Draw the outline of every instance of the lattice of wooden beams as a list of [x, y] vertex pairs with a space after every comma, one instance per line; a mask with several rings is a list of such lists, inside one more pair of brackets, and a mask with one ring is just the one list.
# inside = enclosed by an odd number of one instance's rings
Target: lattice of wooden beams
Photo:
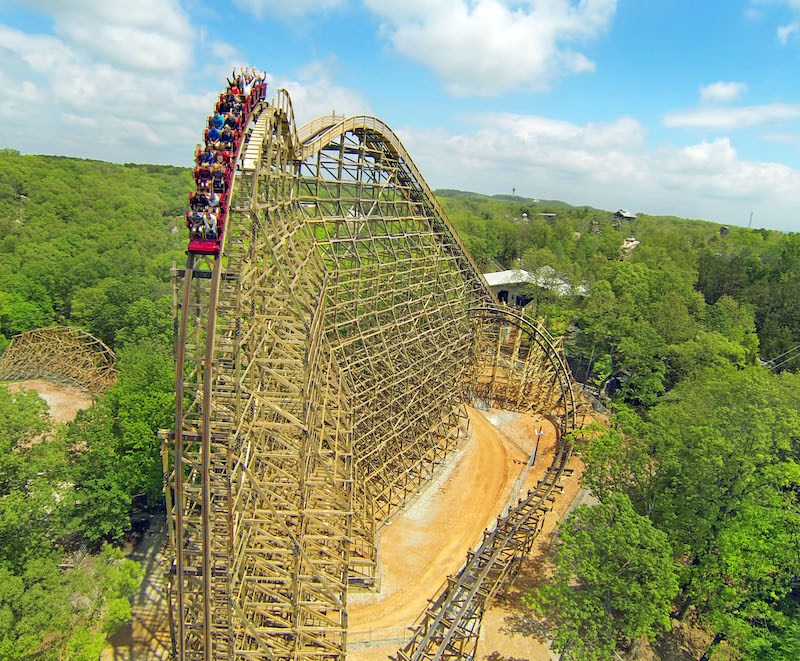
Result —
[[15, 336], [0, 358], [0, 380], [14, 380], [40, 378], [60, 380], [77, 385], [98, 395], [114, 383], [116, 376], [114, 365], [115, 354], [100, 340], [79, 328], [69, 327], [49, 327], [32, 330]]

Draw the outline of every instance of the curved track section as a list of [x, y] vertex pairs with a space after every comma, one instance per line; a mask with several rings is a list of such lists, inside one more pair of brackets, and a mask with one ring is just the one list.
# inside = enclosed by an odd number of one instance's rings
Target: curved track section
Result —
[[30, 379], [39, 377], [66, 381], [100, 394], [117, 380], [114, 365], [115, 357], [113, 351], [97, 338], [79, 328], [69, 327], [48, 327], [34, 330], [14, 336], [0, 359], [0, 380]]
[[377, 568], [376, 532], [380, 525], [423, 485], [459, 442], [468, 426], [464, 404], [471, 399], [556, 415], [562, 432], [572, 425], [567, 369], [547, 333], [499, 306], [398, 137], [381, 121], [370, 117], [324, 117], [296, 130], [289, 96], [281, 90], [275, 99], [252, 109], [237, 149], [227, 224], [219, 256], [190, 254], [186, 268], [178, 272], [177, 404], [169, 481], [170, 535], [175, 553], [170, 588], [175, 654], [180, 659], [345, 659], [348, 591], [374, 587]]
[[474, 659], [483, 612], [488, 601], [518, 570], [543, 526], [545, 517], [557, 495], [562, 491], [561, 480], [572, 472], [567, 467], [572, 448], [564, 439], [564, 434], [576, 426], [576, 400], [571, 379], [558, 342], [540, 325], [532, 323], [518, 312], [505, 306], [484, 304], [470, 310], [476, 328], [475, 377], [469, 387], [469, 394], [474, 403], [494, 408], [546, 415], [559, 431], [559, 446], [545, 477], [505, 515], [501, 516], [473, 552], [469, 553], [464, 564], [456, 575], [448, 578], [414, 626], [412, 638], [393, 658], [398, 661], [454, 659]]
[[526, 413], [539, 413], [548, 417], [562, 436], [578, 426], [577, 413], [578, 403], [569, 368], [564, 357], [560, 338], [553, 338], [541, 324], [532, 322], [515, 309], [500, 305], [484, 304], [469, 311], [476, 326], [477, 341], [474, 355], [475, 377], [469, 388], [470, 400], [489, 407]]

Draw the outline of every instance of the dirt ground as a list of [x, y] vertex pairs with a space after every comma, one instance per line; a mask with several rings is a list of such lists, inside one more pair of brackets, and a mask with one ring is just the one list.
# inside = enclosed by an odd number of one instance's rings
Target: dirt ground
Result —
[[586, 490], [580, 489], [578, 481], [584, 466], [578, 457], [573, 456], [568, 466], [574, 470], [573, 475], [563, 481], [564, 493], [556, 499], [553, 510], [547, 516], [542, 532], [534, 544], [528, 559], [516, 577], [492, 602], [484, 615], [477, 654], [477, 659], [488, 659], [492, 661], [538, 661], [558, 658], [541, 639], [544, 634], [523, 602], [523, 597], [532, 589], [540, 585], [553, 572], [557, 528], [559, 524], [573, 508], [581, 504], [589, 504], [596, 502]]
[[[514, 503], [542, 476], [553, 459], [556, 437], [554, 428], [546, 419], [505, 412], [483, 413], [469, 409], [472, 432], [425, 489], [379, 532], [381, 585], [380, 593], [349, 593], [349, 660], [358, 661], [384, 660], [402, 645], [409, 627], [422, 612], [428, 600], [462, 564], [468, 550], [478, 545], [484, 531], [513, 499]], [[163, 574], [163, 529], [150, 529], [134, 552], [148, 573], [141, 591], [134, 599], [134, 621], [115, 636], [102, 658], [108, 661], [168, 658], [168, 636]], [[523, 592], [547, 563], [535, 560], [542, 547], [542, 541], [534, 548], [534, 559], [518, 580], [523, 580], [486, 613], [478, 658], [505, 661], [550, 658], [547, 648], [532, 637], [520, 599]], [[555, 510], [549, 514], [542, 537], [546, 547], [558, 517], [562, 516], [578, 491], [575, 475], [565, 481], [565, 494], [557, 499]], [[526, 463], [536, 447], [536, 461], [526, 474]], [[537, 449], [537, 430], [541, 432]]]
[[[425, 489], [412, 504], [381, 532], [380, 542], [383, 579], [381, 592], [376, 595], [350, 595], [348, 658], [357, 661], [385, 659], [404, 643], [408, 627], [422, 612], [428, 600], [434, 596], [435, 586], [441, 586], [448, 575], [456, 572], [465, 559], [466, 551], [479, 543], [484, 529], [498, 516], [511, 499], [515, 500], [540, 478], [552, 461], [555, 448], [555, 430], [547, 420], [508, 412], [481, 413], [470, 409], [473, 434], [461, 451], [454, 455], [440, 477]], [[478, 652], [481, 659], [488, 658], [494, 661], [550, 658], [548, 648], [531, 637], [521, 601], [526, 585], [512, 588], [516, 596], [491, 607], [486, 614]], [[557, 519], [564, 514], [577, 492], [577, 480], [575, 475], [565, 481], [565, 491], [548, 517], [542, 537], [549, 540]], [[516, 488], [527, 461], [536, 444], [536, 432], [540, 428], [542, 432], [535, 463], [525, 478], [520, 491]], [[543, 567], [534, 560], [523, 574], [536, 577]], [[534, 558], [541, 545], [539, 541], [533, 551]]]
[[145, 578], [139, 590], [133, 598], [133, 619], [116, 632], [107, 645], [101, 656], [101, 661], [137, 661], [141, 660], [166, 659], [170, 657], [170, 643], [165, 574], [167, 563], [165, 552], [167, 535], [165, 518], [163, 516], [151, 521], [148, 529], [128, 555], [130, 559], [138, 561], [145, 571]]
[[84, 390], [76, 386], [55, 383], [40, 379], [35, 380], [17, 381], [6, 384], [10, 392], [18, 392], [22, 389], [34, 391], [45, 400], [49, 408], [49, 415], [56, 422], [63, 423], [71, 421], [76, 415], [79, 410], [89, 408], [92, 404], [92, 397]]

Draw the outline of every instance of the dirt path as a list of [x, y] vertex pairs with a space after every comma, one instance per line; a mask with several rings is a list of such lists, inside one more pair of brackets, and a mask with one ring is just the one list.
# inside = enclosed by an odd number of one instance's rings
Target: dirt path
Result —
[[449, 574], [455, 573], [464, 562], [467, 551], [479, 544], [484, 529], [492, 523], [505, 507], [536, 444], [536, 430], [542, 431], [535, 464], [522, 484], [522, 493], [543, 475], [553, 458], [556, 438], [552, 425], [544, 419], [504, 412], [483, 413], [470, 409], [472, 436], [458, 455], [454, 456], [439, 477], [380, 534], [381, 562], [383, 580], [381, 592], [375, 595], [350, 595], [348, 659], [356, 661], [377, 661], [396, 651], [407, 634], [406, 628], [421, 614], [427, 603]]
[[[349, 659], [356, 661], [384, 660], [398, 649], [408, 629], [449, 575], [455, 573], [464, 561], [468, 550], [480, 543], [483, 530], [495, 520], [518, 487], [523, 494], [543, 475], [553, 458], [556, 439], [552, 425], [542, 418], [499, 412], [485, 414], [469, 409], [473, 435], [450, 458], [430, 484], [380, 532], [381, 591], [376, 594], [349, 594]], [[106, 661], [167, 658], [168, 632], [163, 577], [165, 561], [160, 551], [163, 535], [141, 544], [136, 551], [148, 574], [141, 592], [134, 600], [134, 622], [117, 634], [103, 656]], [[533, 640], [520, 632], [515, 619], [510, 625], [507, 617], [518, 617], [517, 609], [490, 608], [483, 630], [479, 658], [509, 661], [550, 658], [544, 645], [534, 653]], [[569, 485], [565, 496], [557, 500], [556, 511], [549, 515], [545, 536], [571, 501]], [[541, 430], [536, 461], [522, 484], [519, 479], [536, 444], [536, 430]]]
[[443, 468], [441, 472], [410, 505], [380, 532], [381, 591], [377, 594], [350, 595], [349, 628], [355, 639], [357, 631], [410, 625], [423, 610], [427, 600], [449, 575], [457, 571], [469, 550], [480, 540], [482, 532], [500, 513], [527, 456], [523, 451], [506, 443], [481, 413], [470, 409], [472, 435]]
[[542, 531], [533, 546], [530, 554], [516, 577], [491, 603], [484, 614], [481, 634], [476, 655], [476, 659], [496, 661], [548, 661], [559, 658], [549, 650], [549, 645], [539, 641], [537, 635], [541, 633], [535, 619], [523, 601], [523, 597], [532, 589], [539, 586], [554, 571], [554, 561], [557, 526], [575, 505], [594, 500], [579, 487], [579, 478], [584, 468], [580, 458], [572, 456], [569, 466], [575, 473], [563, 482], [564, 492], [556, 498], [553, 510], [548, 514]]
[[56, 422], [63, 423], [71, 421], [76, 415], [79, 410], [89, 408], [93, 403], [91, 395], [84, 390], [76, 386], [55, 383], [40, 379], [34, 380], [16, 381], [6, 384], [10, 392], [18, 392], [22, 389], [34, 391], [45, 400], [49, 408], [49, 415]]

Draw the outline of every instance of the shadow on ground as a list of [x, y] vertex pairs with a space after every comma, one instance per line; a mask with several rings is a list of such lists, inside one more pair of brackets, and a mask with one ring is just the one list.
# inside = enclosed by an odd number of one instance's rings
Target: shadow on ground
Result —
[[165, 579], [166, 563], [165, 550], [167, 541], [165, 520], [162, 516], [153, 518], [147, 528], [136, 543], [128, 557], [140, 563], [145, 574], [143, 582], [132, 603], [133, 619], [118, 630], [109, 640], [110, 645], [103, 652], [102, 661], [141, 661], [147, 659], [168, 659], [170, 654], [169, 645], [169, 630]]

